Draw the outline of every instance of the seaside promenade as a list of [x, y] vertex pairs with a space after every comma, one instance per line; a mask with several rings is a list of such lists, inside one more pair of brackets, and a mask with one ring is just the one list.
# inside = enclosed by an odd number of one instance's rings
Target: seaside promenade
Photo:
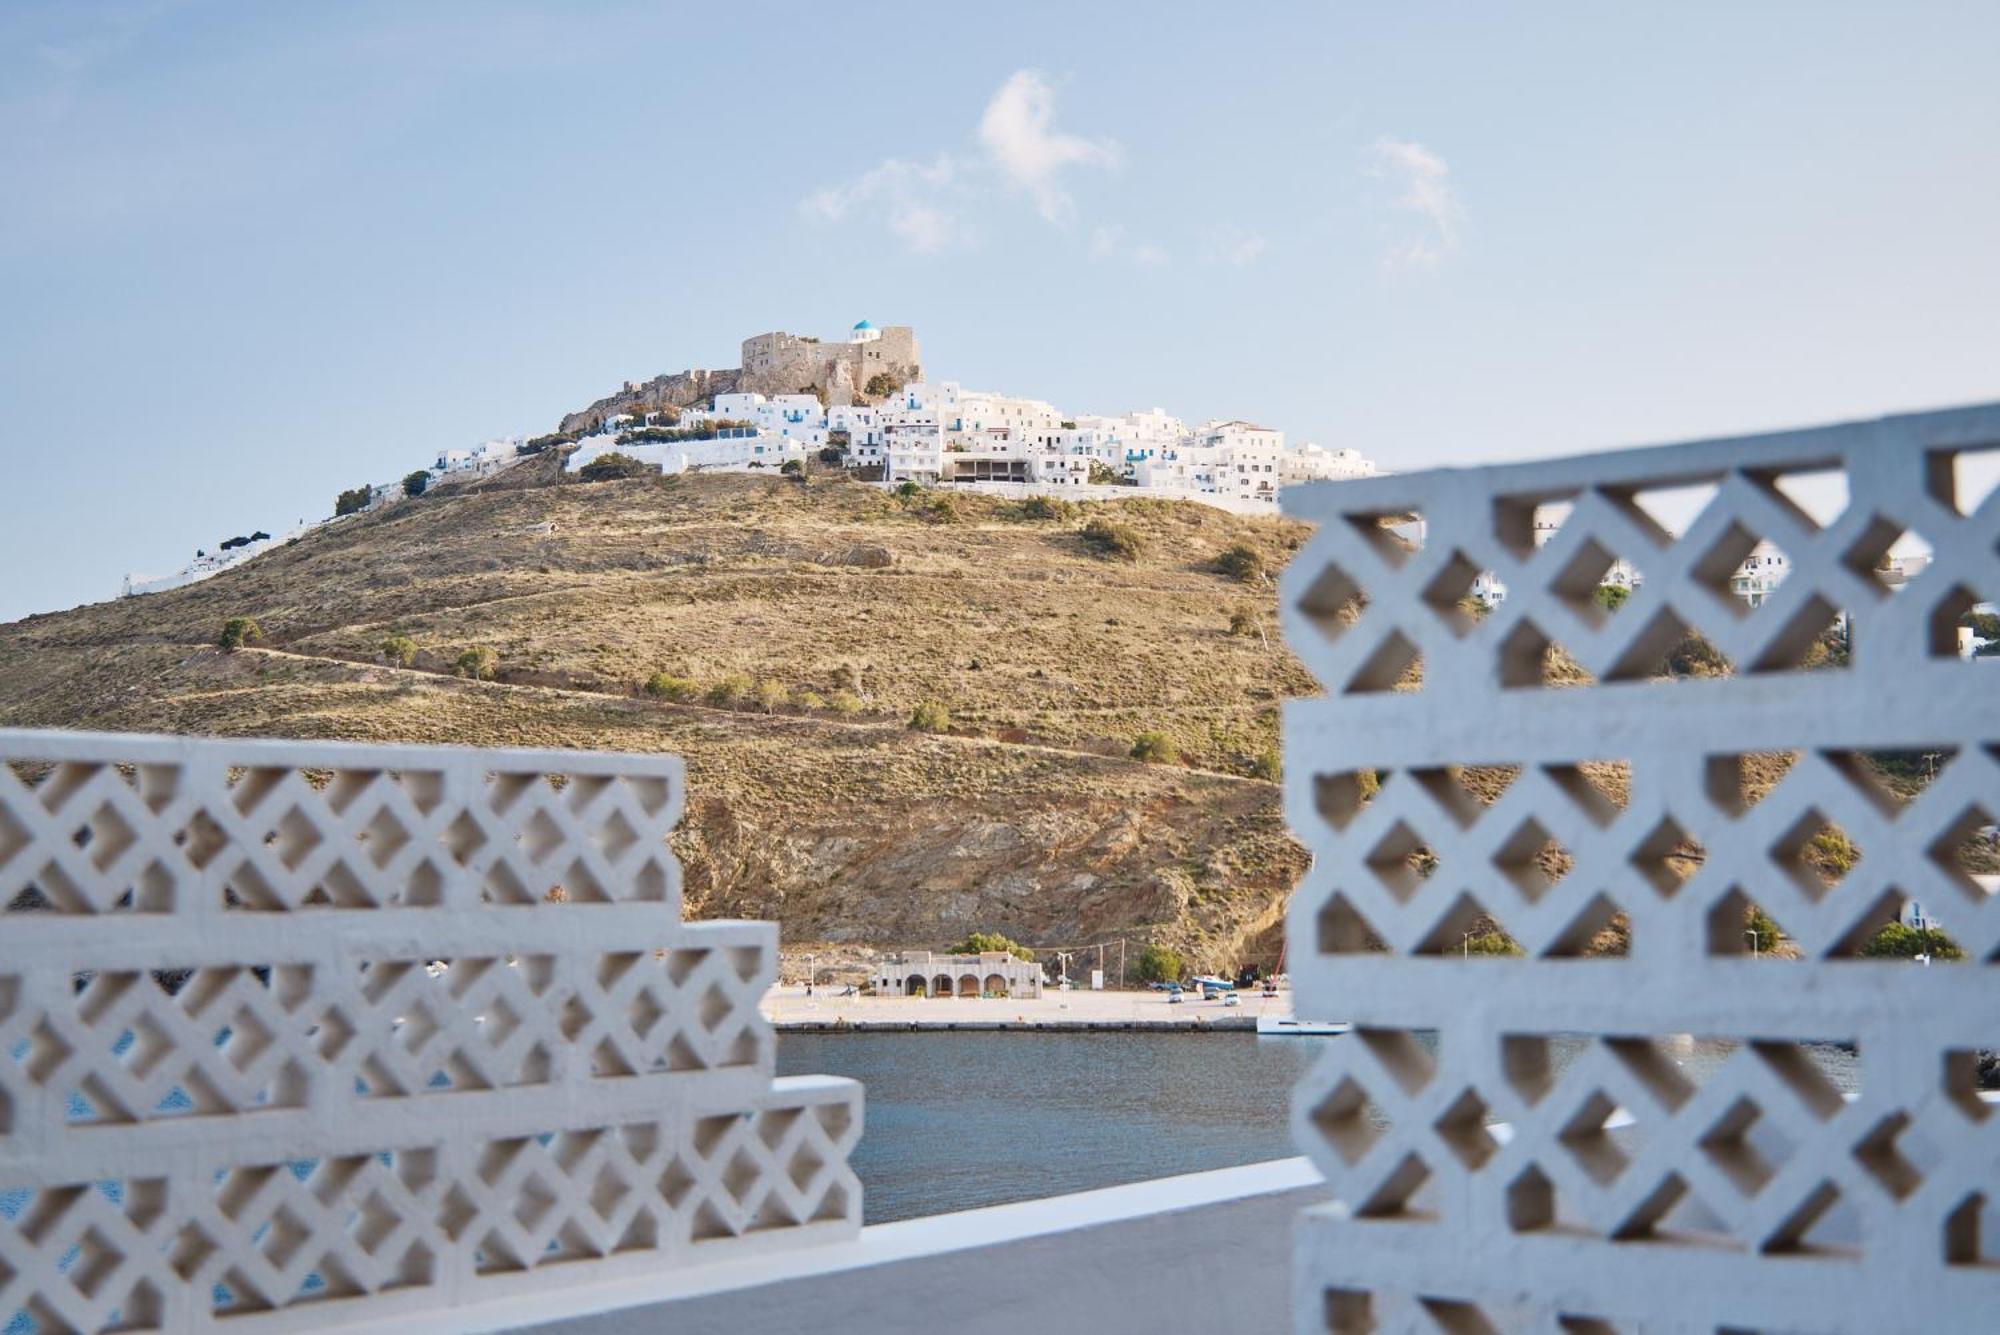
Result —
[[802, 985], [788, 984], [770, 988], [760, 1004], [764, 1014], [779, 1031], [988, 1030], [1072, 1031], [1134, 1030], [1169, 1031], [1254, 1030], [1258, 1016], [1290, 1017], [1292, 996], [1287, 990], [1268, 998], [1255, 989], [1241, 993], [1238, 1006], [1202, 1000], [1188, 993], [1180, 1004], [1170, 1004], [1165, 993], [1148, 990], [1046, 992], [1040, 999], [838, 996], [839, 988], [820, 987], [808, 998]]

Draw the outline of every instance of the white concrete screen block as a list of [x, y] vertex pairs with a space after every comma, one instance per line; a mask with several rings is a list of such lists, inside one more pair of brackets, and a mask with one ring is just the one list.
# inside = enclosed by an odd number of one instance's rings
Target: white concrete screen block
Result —
[[[1957, 657], [1956, 624], [1974, 604], [2000, 597], [2000, 500], [1963, 484], [2000, 443], [2000, 405], [1833, 427], [1497, 467], [1304, 486], [1284, 494], [1287, 512], [1319, 525], [1281, 584], [1285, 634], [1328, 693], [1285, 706], [1286, 815], [1314, 859], [1288, 920], [1299, 1013], [1354, 1021], [1296, 1093], [1295, 1135], [1332, 1183], [1338, 1203], [1307, 1212], [1295, 1246], [1295, 1312], [1299, 1331], [1932, 1331], [2000, 1329], [2000, 1116], [1978, 1081], [1979, 1053], [2000, 1048], [2000, 906], [1992, 903], [1992, 824], [2000, 813], [2000, 664]], [[1863, 954], [1909, 899], [1950, 934], [1964, 958], [1924, 963]], [[1790, 557], [1790, 576], [1754, 610], [1729, 587], [1739, 561], [1762, 539]], [[1905, 584], [1885, 578], [1890, 549], [1921, 539], [1934, 559]], [[1506, 582], [1508, 601], [1483, 615], [1464, 596], [1487, 570]], [[1644, 576], [1623, 605], [1597, 588], [1618, 559]], [[1538, 547], [1537, 517], [1560, 526]]]
[[683, 809], [683, 768], [674, 757], [0, 731], [0, 1326], [10, 1331], [284, 1329], [424, 1313], [523, 1292], [856, 1234], [862, 1197], [846, 1159], [861, 1131], [861, 1089], [851, 1080], [773, 1077], [773, 1035], [756, 1007], [775, 972], [776, 928], [754, 922], [681, 923], [679, 869], [665, 842]]

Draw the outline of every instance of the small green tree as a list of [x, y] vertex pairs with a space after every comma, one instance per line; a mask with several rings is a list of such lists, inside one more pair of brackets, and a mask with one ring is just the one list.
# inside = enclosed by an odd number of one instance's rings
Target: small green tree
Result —
[[827, 700], [816, 692], [808, 688], [802, 688], [793, 694], [793, 703], [798, 709], [815, 712], [823, 710], [827, 707]]
[[1088, 522], [1080, 532], [1085, 544], [1098, 554], [1109, 558], [1136, 561], [1142, 549], [1142, 543], [1137, 533], [1128, 527], [1099, 517]]
[[262, 642], [264, 635], [259, 625], [253, 618], [246, 616], [235, 616], [225, 619], [217, 643], [224, 651], [233, 653], [240, 648]]
[[780, 470], [781, 474], [794, 478], [803, 479], [805, 471], [804, 461], [800, 459], [794, 458], [785, 461], [782, 465]]
[[905, 480], [897, 485], [894, 489], [894, 493], [898, 498], [908, 499], [920, 495], [924, 489], [914, 480]]
[[1180, 756], [1177, 745], [1168, 734], [1158, 731], [1147, 731], [1138, 735], [1130, 750], [1130, 757], [1148, 763], [1172, 764], [1179, 762]]
[[877, 372], [868, 379], [864, 386], [863, 393], [872, 398], [879, 398], [894, 394], [902, 387], [894, 376], [887, 372]]
[[401, 483], [404, 496], [411, 498], [419, 497], [425, 493], [431, 480], [428, 470], [415, 470], [405, 476]]
[[790, 702], [790, 691], [782, 684], [773, 680], [766, 680], [756, 685], [754, 697], [756, 704], [767, 714], [773, 713]]
[[395, 635], [387, 638], [381, 643], [380, 650], [385, 662], [394, 667], [407, 669], [413, 666], [418, 652], [418, 646], [414, 640], [406, 636]]
[[697, 699], [700, 694], [700, 688], [694, 680], [660, 671], [652, 674], [642, 686], [645, 693], [656, 698], [685, 703]]
[[1088, 466], [1087, 481], [1094, 485], [1120, 485], [1123, 480], [1119, 473], [1100, 461], [1092, 459]]
[[498, 652], [487, 646], [471, 646], [462, 651], [454, 661], [453, 668], [455, 674], [472, 680], [489, 681], [496, 676], [499, 660]]
[[583, 482], [590, 483], [639, 477], [659, 470], [636, 458], [616, 451], [612, 451], [594, 458], [579, 470], [578, 476]]
[[1746, 913], [1745, 930], [1754, 939], [1756, 952], [1760, 954], [1770, 954], [1784, 936], [1776, 922], [1761, 908], [1753, 906]]
[[340, 492], [337, 497], [334, 512], [336, 518], [359, 512], [367, 508], [373, 496], [372, 486], [364, 485]]
[[1215, 566], [1219, 573], [1243, 583], [1253, 583], [1261, 581], [1265, 572], [1265, 563], [1261, 553], [1246, 544], [1231, 545], [1216, 557]]
[[725, 708], [735, 707], [751, 695], [754, 686], [748, 675], [733, 673], [720, 678], [711, 684], [706, 694], [707, 702], [712, 705]]
[[862, 711], [863, 703], [859, 696], [852, 691], [844, 688], [834, 690], [828, 698], [827, 704], [836, 714], [846, 717], [851, 717]]
[[1147, 983], [1179, 981], [1186, 973], [1185, 963], [1180, 953], [1172, 948], [1157, 944], [1149, 944], [1140, 951], [1137, 961], [1137, 969], [1140, 980]]
[[1918, 929], [1897, 921], [1886, 924], [1862, 947], [1861, 955], [1872, 958], [1913, 958], [1920, 955], [1927, 955], [1936, 960], [1960, 960], [1964, 958], [1963, 951], [1951, 937], [1940, 929], [1928, 927]]
[[933, 701], [926, 701], [919, 704], [913, 712], [907, 726], [913, 730], [934, 733], [945, 733], [951, 728], [951, 722], [948, 711], [943, 704]]
[[1598, 605], [1608, 612], [1614, 612], [1624, 605], [1630, 596], [1630, 590], [1620, 585], [1600, 584], [1593, 590], [1593, 598]]
[[978, 954], [990, 952], [1005, 952], [1025, 961], [1032, 962], [1036, 959], [1034, 951], [999, 933], [974, 932], [947, 950], [947, 954]]

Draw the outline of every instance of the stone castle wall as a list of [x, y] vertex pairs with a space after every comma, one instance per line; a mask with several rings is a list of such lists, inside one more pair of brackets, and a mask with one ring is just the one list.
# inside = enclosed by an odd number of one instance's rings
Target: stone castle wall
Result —
[[769, 395], [818, 392], [830, 402], [848, 402], [878, 373], [888, 372], [900, 385], [922, 378], [919, 344], [911, 326], [892, 326], [882, 329], [880, 338], [866, 343], [824, 342], [779, 331], [752, 336], [741, 343], [741, 368], [710, 371], [694, 369], [633, 384], [561, 419], [560, 431], [589, 431], [610, 416], [693, 406], [722, 393], [751, 392]]

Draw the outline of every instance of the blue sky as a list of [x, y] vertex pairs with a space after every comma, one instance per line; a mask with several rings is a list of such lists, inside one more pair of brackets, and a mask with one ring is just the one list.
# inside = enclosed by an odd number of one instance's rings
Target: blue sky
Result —
[[0, 431], [12, 483], [0, 497], [0, 619], [110, 596], [124, 572], [163, 573], [227, 535], [325, 515], [340, 488], [401, 475], [447, 447], [539, 428], [631, 377], [733, 362], [742, 335], [774, 328], [829, 334], [861, 318], [916, 325], [932, 375], [1100, 412], [1159, 405], [1184, 416], [1246, 415], [1400, 469], [1635, 443], [2000, 398], [2000, 6], [1964, 5], [1234, 5], [813, 5], [14, 3], [0, 14]]

